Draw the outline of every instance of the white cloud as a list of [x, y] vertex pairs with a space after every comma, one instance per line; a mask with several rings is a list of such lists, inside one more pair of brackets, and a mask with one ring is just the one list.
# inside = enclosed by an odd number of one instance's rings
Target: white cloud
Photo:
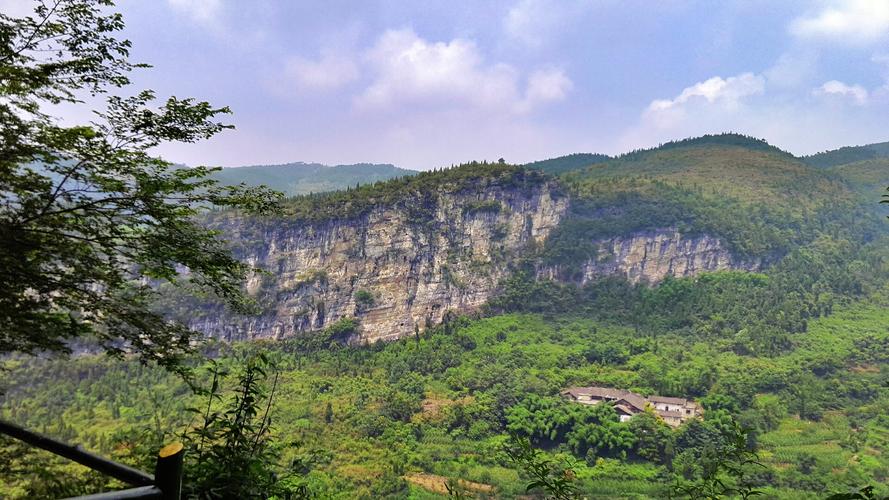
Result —
[[190, 17], [199, 23], [208, 25], [213, 24], [217, 21], [222, 8], [222, 0], [167, 0], [168, 4], [176, 11]]
[[652, 101], [648, 108], [648, 112], [658, 112], [672, 110], [687, 104], [705, 101], [709, 104], [724, 104], [730, 107], [736, 106], [744, 97], [763, 93], [765, 85], [764, 77], [749, 72], [724, 79], [718, 76], [709, 79], [686, 88], [674, 99], [661, 99]]
[[798, 49], [782, 54], [776, 62], [769, 68], [763, 72], [763, 76], [766, 76], [768, 87], [788, 88], [792, 88], [801, 86], [813, 77], [816, 72], [819, 53], [814, 50], [800, 50]]
[[327, 50], [322, 50], [319, 60], [312, 60], [301, 57], [293, 57], [286, 61], [284, 70], [285, 74], [300, 90], [326, 90], [338, 88], [353, 81], [358, 78], [359, 74], [358, 66], [350, 57]]
[[889, 37], [889, 3], [885, 0], [843, 0], [833, 2], [819, 11], [796, 19], [790, 23], [790, 32], [800, 38], [823, 38], [842, 43], [859, 44], [865, 44]]
[[508, 36], [530, 47], [536, 48], [543, 45], [562, 27], [579, 13], [585, 2], [576, 0], [520, 0], [509, 9], [503, 20], [503, 29]]
[[[636, 124], [626, 129], [617, 143], [623, 150], [656, 144], [679, 138], [731, 131], [766, 138], [769, 142], [798, 154], [803, 154], [854, 143], [885, 141], [885, 117], [889, 111], [889, 100], [880, 100], [877, 89], [870, 91], [862, 86], [835, 81], [827, 82], [811, 92], [794, 87], [785, 86], [783, 81], [773, 82], [773, 78], [751, 73], [725, 78], [715, 77], [688, 87], [673, 99], [656, 100], [643, 110]], [[837, 108], [836, 99], [849, 100], [857, 105]]]
[[573, 83], [565, 74], [563, 70], [555, 68], [539, 70], [532, 73], [529, 78], [523, 104], [527, 109], [531, 109], [542, 103], [563, 100], [573, 87]]
[[851, 98], [857, 105], [863, 105], [867, 103], [869, 93], [865, 88], [860, 85], [850, 85], [836, 80], [832, 80], [825, 83], [821, 86], [813, 90], [813, 94], [820, 96], [837, 96]]
[[21, 18], [29, 16], [35, 16], [34, 8], [37, 5], [33, 2], [22, 0], [0, 0], [0, 12], [12, 18]]
[[498, 112], [521, 113], [530, 111], [545, 103], [563, 99], [571, 87], [571, 82], [562, 70], [552, 69], [533, 73], [524, 91], [520, 87], [520, 73], [513, 67], [503, 63], [487, 64], [474, 42], [460, 38], [445, 42], [428, 42], [409, 29], [387, 31], [365, 55], [365, 62], [375, 76], [369, 87], [354, 100], [360, 109], [385, 108], [400, 104], [425, 107], [472, 108]]

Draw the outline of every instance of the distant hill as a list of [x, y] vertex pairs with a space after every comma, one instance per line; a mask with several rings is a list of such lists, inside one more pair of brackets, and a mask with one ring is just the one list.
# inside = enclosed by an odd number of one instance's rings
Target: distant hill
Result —
[[706, 234], [720, 238], [735, 254], [756, 259], [773, 260], [819, 237], [825, 225], [850, 227], [859, 223], [875, 224], [874, 219], [853, 212], [859, 197], [841, 176], [809, 165], [762, 140], [734, 134], [723, 134], [667, 143], [653, 149], [630, 152], [608, 161], [562, 174], [559, 178], [572, 199], [571, 214], [546, 242], [545, 259], [564, 265], [596, 254], [596, 249], [585, 242], [671, 227], [685, 234]]
[[214, 173], [213, 177], [225, 185], [234, 185], [243, 182], [249, 185], [265, 185], [273, 189], [283, 192], [288, 196], [294, 196], [311, 193], [328, 192], [353, 187], [357, 184], [369, 184], [398, 177], [414, 175], [416, 171], [399, 168], [389, 164], [356, 164], [331, 166], [315, 163], [296, 162], [278, 165], [263, 165], [226, 168]]
[[825, 168], [862, 161], [881, 158], [889, 158], [889, 142], [884, 142], [860, 146], [851, 146], [823, 152], [800, 158], [806, 163], [816, 167]]
[[528, 163], [522, 166], [530, 169], [539, 170], [551, 175], [556, 175], [610, 160], [611, 156], [595, 153], [575, 153], [554, 158]]
[[708, 134], [698, 137], [688, 138], [664, 143], [655, 148], [632, 151], [618, 156], [619, 159], [634, 159], [655, 152], [676, 149], [683, 149], [693, 147], [707, 147], [718, 146], [743, 148], [748, 150], [772, 153], [784, 156], [792, 157], [793, 155], [770, 144], [766, 140], [737, 133], [722, 133], [720, 134]]
[[[876, 208], [879, 201], [889, 185], [889, 158], [878, 158], [829, 167], [828, 171], [836, 174], [840, 177], [857, 193], [861, 196], [861, 201], [867, 205], [871, 205]], [[881, 212], [886, 213], [889, 208], [883, 204]]]
[[762, 202], [769, 205], [801, 208], [840, 198], [848, 199], [850, 194], [835, 178], [819, 169], [814, 169], [789, 153], [771, 145], [763, 140], [736, 134], [721, 134], [670, 142], [653, 149], [635, 151], [621, 155], [612, 160], [568, 173], [563, 176], [570, 184], [581, 185], [599, 184], [604, 181], [621, 182], [632, 179], [646, 183], [657, 181], [702, 191], [706, 194], [733, 198], [745, 203]]

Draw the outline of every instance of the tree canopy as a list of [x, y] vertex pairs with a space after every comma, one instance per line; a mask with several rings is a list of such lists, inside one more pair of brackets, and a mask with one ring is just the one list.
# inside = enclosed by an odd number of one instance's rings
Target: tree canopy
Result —
[[[205, 289], [238, 309], [249, 307], [240, 286], [249, 268], [232, 257], [216, 233], [198, 224], [195, 217], [208, 206], [227, 206], [267, 213], [277, 207], [277, 193], [244, 186], [222, 187], [207, 178], [214, 168], [178, 168], [152, 154], [153, 148], [165, 142], [196, 142], [233, 127], [219, 120], [231, 110], [189, 98], [171, 97], [160, 103], [151, 89], [128, 94], [130, 71], [148, 66], [129, 62], [130, 41], [118, 37], [125, 23], [110, 0], [38, 0], [33, 15], [16, 19], [0, 13], [0, 281], [0, 352], [66, 351], [69, 340], [85, 336], [95, 337], [111, 353], [134, 352], [171, 368], [192, 343], [194, 333], [151, 309], [156, 284], [165, 281]], [[53, 113], [59, 104], [86, 107], [95, 102], [104, 102], [91, 123], [67, 127]]]

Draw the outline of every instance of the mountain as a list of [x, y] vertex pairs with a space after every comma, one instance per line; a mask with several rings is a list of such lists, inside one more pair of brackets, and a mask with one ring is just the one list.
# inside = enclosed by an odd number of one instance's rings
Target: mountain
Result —
[[566, 172], [609, 160], [609, 156], [601, 154], [587, 153], [575, 153], [554, 158], [532, 162], [522, 165], [526, 168], [542, 171], [551, 175], [557, 175]]
[[848, 184], [850, 188], [858, 194], [861, 203], [884, 215], [889, 215], [889, 206], [877, 204], [887, 192], [889, 185], [889, 157], [861, 161], [833, 166], [826, 170], [835, 174]]
[[505, 281], [523, 268], [537, 279], [582, 286], [606, 276], [621, 277], [631, 283], [656, 284], [669, 277], [687, 277], [720, 270], [760, 271], [780, 261], [785, 255], [824, 236], [878, 223], [876, 216], [859, 214], [855, 193], [833, 173], [814, 168], [762, 141], [731, 134], [676, 142], [646, 151], [638, 151], [553, 177], [534, 169], [504, 164], [475, 163], [361, 186], [357, 189], [293, 198], [287, 202], [284, 216], [250, 221], [233, 212], [214, 212], [207, 223], [228, 237], [238, 257], [270, 272], [251, 279], [248, 289], [265, 308], [259, 316], [234, 319], [216, 308], [196, 308], [203, 313], [188, 315], [190, 326], [223, 339], [278, 338], [327, 329], [346, 319], [355, 323], [346, 336], [351, 343], [400, 338], [440, 323], [448, 314], [477, 311], [500, 294]]
[[850, 146], [802, 157], [802, 160], [808, 164], [816, 167], [825, 168], [856, 162], [867, 160], [883, 158], [889, 158], [889, 142], [885, 142], [859, 146]]
[[262, 165], [225, 168], [213, 174], [213, 178], [225, 185], [235, 185], [243, 182], [249, 185], [264, 185], [282, 192], [287, 196], [295, 196], [305, 194], [332, 191], [353, 187], [357, 184], [367, 184], [402, 176], [414, 175], [416, 171], [399, 168], [389, 164], [359, 164], [328, 166], [316, 163], [307, 163], [297, 162], [278, 165]]
[[266, 308], [258, 317], [235, 319], [216, 309], [204, 310], [204, 314], [190, 315], [190, 325], [212, 336], [226, 339], [279, 338], [331, 327], [342, 320], [355, 319], [358, 327], [347, 337], [353, 342], [400, 338], [439, 323], [448, 313], [477, 310], [493, 295], [500, 281], [507, 277], [511, 263], [519, 259], [532, 247], [542, 244], [567, 210], [567, 198], [542, 173], [511, 165], [472, 163], [437, 172], [426, 172], [345, 191], [290, 199], [281, 218], [248, 221], [230, 212], [213, 213], [208, 224], [229, 236], [238, 257], [273, 272], [253, 278], [247, 288]]
[[[551, 175], [539, 169], [500, 163], [475, 163], [285, 200], [282, 214], [263, 218], [226, 210], [208, 212], [202, 222], [220, 231], [237, 257], [260, 269], [245, 286], [260, 310], [254, 315], [236, 316], [205, 298], [188, 297], [186, 280], [160, 288], [160, 308], [213, 338], [203, 347], [213, 360], [195, 359], [190, 381], [128, 357], [80, 356], [71, 359], [13, 356], [0, 361], [0, 416], [145, 469], [164, 438], [195, 427], [194, 408], [208, 408], [206, 395], [193, 395], [187, 384], [199, 381], [212, 388], [211, 418], [232, 419], [246, 394], [260, 394], [257, 416], [268, 414], [275, 424], [269, 439], [282, 450], [280, 465], [266, 464], [288, 486], [304, 488], [319, 498], [444, 498], [454, 485], [494, 499], [529, 497], [527, 474], [504, 453], [513, 433], [528, 439], [537, 457], [555, 464], [570, 458], [573, 484], [588, 498], [671, 498], [678, 486], [696, 484], [715, 449], [757, 451], [757, 464], [743, 480], [769, 499], [819, 498], [872, 485], [875, 497], [889, 496], [889, 329], [889, 220], [875, 208], [887, 180], [886, 159], [871, 159], [830, 167], [815, 167], [759, 139], [724, 133], [673, 142]], [[705, 414], [674, 429], [648, 411], [623, 420], [612, 405], [580, 405], [561, 396], [566, 387], [608, 387], [666, 401], [693, 400]], [[0, 497], [43, 498], [46, 477], [63, 478], [65, 484], [113, 487], [71, 472], [66, 462], [51, 462], [0, 441], [0, 452], [18, 464], [36, 463], [37, 473], [0, 475]], [[267, 377], [245, 378], [245, 367], [261, 358], [273, 361]], [[242, 393], [238, 378], [260, 389]], [[728, 473], [718, 479], [736, 485]]]

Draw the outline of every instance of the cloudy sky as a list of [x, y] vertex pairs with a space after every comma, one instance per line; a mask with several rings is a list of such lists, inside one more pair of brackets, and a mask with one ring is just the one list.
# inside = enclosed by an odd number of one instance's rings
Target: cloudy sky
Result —
[[730, 130], [758, 136], [798, 155], [840, 146], [889, 140], [889, 0], [794, 1], [754, 0], [507, 0], [486, 2], [450, 0], [347, 1], [233, 0], [130, 0], [121, 2], [135, 59], [155, 66], [136, 75], [137, 86], [155, 89], [161, 95], [193, 96], [233, 108], [236, 130], [197, 145], [166, 147], [160, 152], [170, 160], [193, 164], [233, 165], [306, 161], [327, 163], [384, 162], [424, 170], [472, 159], [498, 159], [522, 162], [574, 152], [617, 153], [678, 138]]

